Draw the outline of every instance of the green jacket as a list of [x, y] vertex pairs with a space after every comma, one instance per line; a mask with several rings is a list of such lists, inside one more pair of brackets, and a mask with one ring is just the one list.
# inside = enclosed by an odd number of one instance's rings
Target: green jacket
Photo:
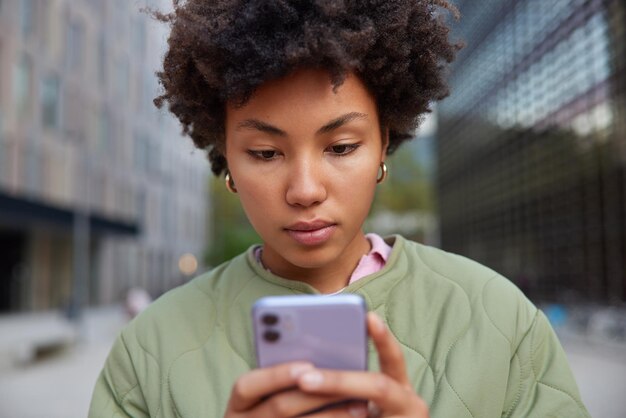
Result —
[[[489, 269], [467, 259], [409, 241], [397, 236], [387, 265], [380, 271], [351, 284], [343, 291], [358, 293], [366, 299], [368, 306], [385, 320], [403, 348], [411, 381], [416, 391], [429, 404], [432, 418], [545, 417], [588, 417], [563, 351], [545, 316], [532, 305], [513, 284]], [[114, 345], [95, 387], [89, 417], [222, 417], [232, 386], [238, 376], [255, 367], [250, 311], [252, 305], [261, 296], [318, 292], [306, 284], [277, 277], [258, 265], [251, 250], [161, 297], [123, 330]], [[379, 367], [374, 352], [370, 346], [370, 364], [373, 371]]]

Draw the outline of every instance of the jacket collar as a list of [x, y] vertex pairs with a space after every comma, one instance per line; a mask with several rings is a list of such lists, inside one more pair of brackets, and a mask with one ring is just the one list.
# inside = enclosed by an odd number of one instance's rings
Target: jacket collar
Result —
[[[384, 239], [392, 248], [391, 252], [385, 266], [379, 271], [370, 275], [366, 276], [343, 289], [340, 293], [356, 293], [362, 295], [366, 300], [370, 309], [374, 309], [383, 302], [389, 289], [399, 280], [404, 277], [407, 271], [407, 264], [404, 249], [406, 240], [401, 235], [394, 235]], [[259, 278], [281, 288], [288, 291], [281, 293], [321, 294], [318, 290], [307, 284], [296, 280], [292, 280], [280, 277], [265, 269], [255, 260], [254, 247], [250, 247], [245, 255], [247, 267]]]

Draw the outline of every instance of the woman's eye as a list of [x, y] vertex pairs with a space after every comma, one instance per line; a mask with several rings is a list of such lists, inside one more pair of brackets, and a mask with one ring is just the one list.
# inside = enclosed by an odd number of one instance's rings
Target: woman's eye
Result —
[[329, 151], [336, 155], [346, 155], [358, 148], [358, 144], [340, 144], [336, 145], [333, 145], [329, 147]]
[[278, 156], [278, 152], [274, 150], [250, 150], [249, 152], [252, 156], [261, 160], [271, 160], [277, 157]]
[[270, 150], [263, 150], [265, 151], [260, 151], [260, 155], [265, 159], [270, 159], [276, 156], [276, 151]]

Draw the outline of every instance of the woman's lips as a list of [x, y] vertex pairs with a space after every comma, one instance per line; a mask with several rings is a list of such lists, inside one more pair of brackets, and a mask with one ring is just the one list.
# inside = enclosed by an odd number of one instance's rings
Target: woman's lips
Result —
[[336, 228], [336, 224], [324, 222], [313, 222], [311, 223], [299, 223], [285, 228], [286, 232], [296, 241], [300, 244], [310, 246], [319, 245], [327, 241], [331, 236]]

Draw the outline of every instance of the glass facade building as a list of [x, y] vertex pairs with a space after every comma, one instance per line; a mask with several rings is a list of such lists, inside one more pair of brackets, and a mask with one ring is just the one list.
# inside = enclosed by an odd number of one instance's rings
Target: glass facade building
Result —
[[467, 43], [450, 72], [451, 95], [438, 107], [438, 191], [441, 222], [441, 242], [444, 249], [469, 256], [506, 275], [535, 300], [616, 303], [626, 301], [626, 8], [624, 0], [490, 0], [480, 1], [460, 0], [456, 2], [463, 16], [454, 35]]

